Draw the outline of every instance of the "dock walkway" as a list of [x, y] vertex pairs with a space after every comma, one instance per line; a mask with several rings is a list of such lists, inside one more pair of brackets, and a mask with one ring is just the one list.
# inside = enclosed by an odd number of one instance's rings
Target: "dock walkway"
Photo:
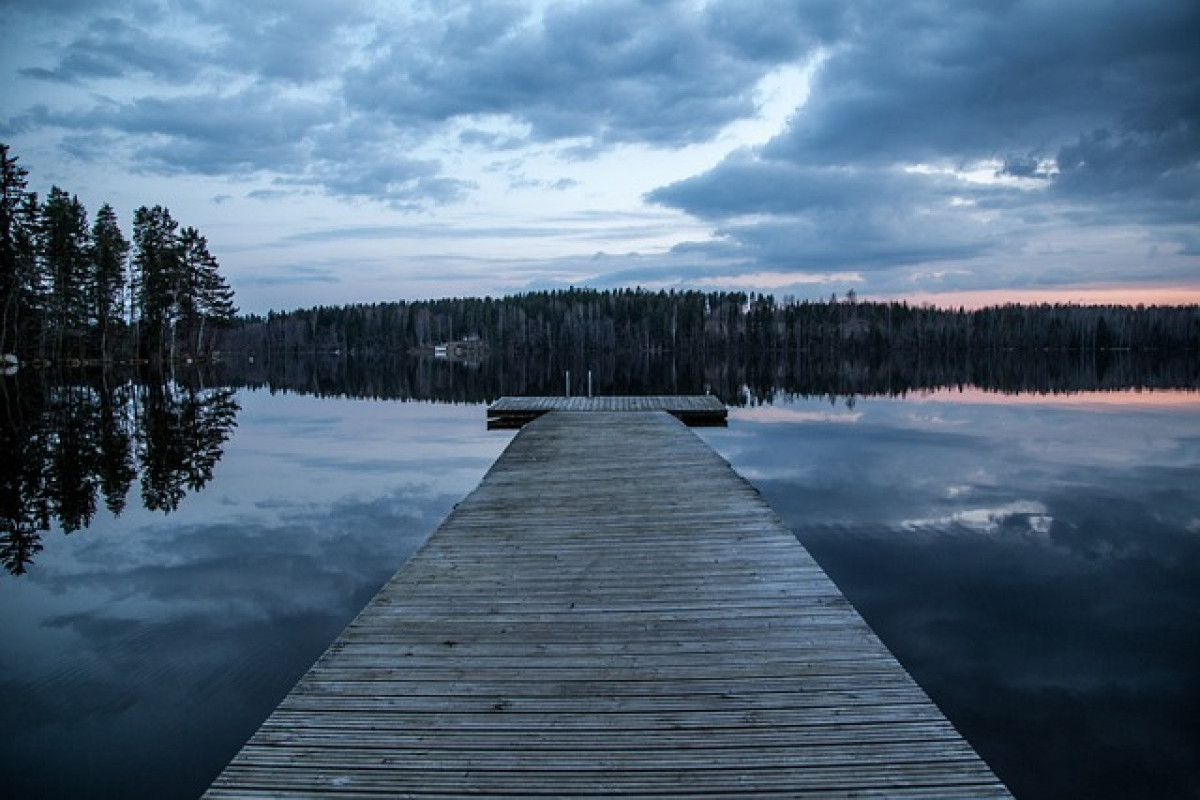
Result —
[[719, 399], [710, 395], [669, 395], [665, 396], [617, 396], [571, 397], [539, 396], [501, 398], [487, 408], [488, 428], [518, 428], [549, 411], [588, 412], [627, 412], [666, 411], [690, 426], [725, 426], [727, 417], [727, 409]]
[[898, 663], [755, 490], [678, 420], [661, 412], [546, 413], [519, 433], [486, 476], [312, 667], [210, 788], [207, 798], [328, 797], [755, 797], [1007, 798], [1007, 790]]

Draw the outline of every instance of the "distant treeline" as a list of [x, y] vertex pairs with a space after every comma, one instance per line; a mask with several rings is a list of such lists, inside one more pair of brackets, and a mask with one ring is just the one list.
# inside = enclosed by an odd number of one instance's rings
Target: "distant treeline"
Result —
[[1026, 351], [1200, 351], [1200, 306], [1157, 306], [1007, 305], [967, 311], [912, 305], [902, 302], [859, 302], [853, 295], [825, 302], [777, 300], [772, 295], [723, 292], [571, 289], [494, 298], [463, 298], [314, 308], [242, 318], [220, 336], [222, 349], [274, 357], [318, 352], [365, 356], [400, 354], [446, 341], [480, 338], [492, 354], [551, 353], [566, 357], [598, 353], [673, 353], [693, 361], [714, 357], [743, 358], [753, 352], [826, 354], [877, 357], [889, 352], [908, 353]]
[[860, 396], [902, 396], [917, 392], [974, 387], [992, 392], [1049, 394], [1125, 390], [1196, 390], [1200, 385], [1200, 354], [1181, 352], [1112, 351], [1028, 352], [909, 354], [895, 351], [877, 359], [792, 353], [787, 359], [772, 353], [758, 353], [747, 359], [710, 358], [701, 362], [666, 353], [643, 353], [624, 356], [605, 352], [577, 358], [534, 354], [496, 355], [475, 362], [399, 356], [391, 358], [313, 356], [280, 357], [269, 360], [230, 357], [208, 367], [208, 383], [328, 397], [485, 404], [505, 395], [564, 395], [568, 389], [575, 395], [587, 393], [589, 373], [594, 394], [635, 395], [711, 393], [729, 405], [762, 404], [789, 397], [854, 398]]

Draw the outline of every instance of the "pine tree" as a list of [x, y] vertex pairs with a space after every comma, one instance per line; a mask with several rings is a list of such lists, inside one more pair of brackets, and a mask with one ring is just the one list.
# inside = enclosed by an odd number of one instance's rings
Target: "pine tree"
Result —
[[201, 347], [192, 335], [202, 335], [202, 317], [200, 305], [199, 289], [202, 275], [212, 257], [208, 251], [206, 240], [195, 227], [181, 228], [178, 241], [180, 277], [176, 299], [180, 338], [190, 349], [194, 343], [197, 353]]
[[[136, 352], [173, 360], [178, 345], [198, 352], [210, 345], [212, 328], [232, 322], [236, 314], [232, 293], [204, 239], [194, 227], [182, 230], [166, 208], [141, 206], [135, 213], [132, 244], [121, 231], [114, 208], [105, 203], [89, 229], [87, 211], [77, 197], [55, 186], [43, 204], [36, 193], [27, 191], [27, 173], [9, 153], [9, 147], [0, 142], [0, 352], [63, 356], [69, 351], [81, 358], [97, 354], [106, 359], [128, 346], [130, 329]], [[128, 325], [121, 321], [128, 310]]]
[[194, 352], [198, 355], [204, 353], [205, 332], [211, 332], [212, 325], [225, 325], [232, 322], [237, 312], [233, 302], [233, 292], [220, 274], [218, 261], [209, 251], [206, 238], [193, 227], [187, 227], [180, 231], [180, 256], [184, 279], [181, 295], [181, 312], [184, 322], [184, 334], [189, 347], [194, 346]]
[[17, 164], [17, 158], [9, 156], [9, 146], [0, 142], [0, 353], [8, 353], [20, 349], [20, 336], [21, 322], [28, 305], [28, 299], [32, 289], [32, 277], [27, 243], [31, 237], [24, 214], [28, 209], [27, 172]]
[[82, 344], [87, 324], [88, 299], [91, 274], [89, 267], [91, 244], [91, 237], [85, 208], [78, 199], [55, 185], [51, 191], [42, 210], [40, 249], [42, 274], [49, 291], [48, 297], [47, 318], [54, 336], [56, 358], [63, 356], [63, 341], [68, 337], [76, 339]]
[[111, 327], [122, 318], [125, 281], [125, 267], [131, 245], [119, 228], [116, 213], [109, 204], [105, 204], [98, 213], [92, 229], [91, 263], [93, 272], [91, 286], [91, 311], [93, 323], [98, 327], [100, 335], [100, 350], [102, 357], [109, 357], [109, 335]]
[[201, 301], [201, 326], [197, 342], [198, 349], [202, 346], [204, 335], [204, 326], [206, 322], [212, 327], [223, 327], [233, 324], [239, 309], [234, 304], [234, 292], [219, 272], [215, 258], [210, 261], [209, 266], [201, 275], [200, 295]]
[[167, 209], [161, 206], [148, 207], [142, 206], [135, 212], [133, 231], [134, 300], [139, 339], [146, 344], [147, 353], [161, 359], [166, 348], [170, 348], [173, 357], [173, 331], [178, 320], [179, 300], [181, 294], [182, 274], [177, 224]]

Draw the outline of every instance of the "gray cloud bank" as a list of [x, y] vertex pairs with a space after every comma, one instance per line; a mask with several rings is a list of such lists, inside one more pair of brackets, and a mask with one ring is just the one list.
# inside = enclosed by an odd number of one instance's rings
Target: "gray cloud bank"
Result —
[[[407, 187], [400, 198], [440, 202], [456, 195], [436, 179], [440, 163], [418, 164], [402, 155], [455, 122], [463, 141], [480, 142], [479, 121], [499, 117], [527, 131], [522, 143], [576, 141], [582, 153], [632, 141], [672, 147], [709, 139], [727, 123], [754, 114], [752, 93], [760, 78], [780, 63], [801, 57], [818, 43], [801, 19], [779, 26], [765, 5], [749, 16], [720, 3], [698, 12], [688, 3], [595, 2], [552, 6], [539, 16], [520, 3], [415, 4], [377, 18], [370, 3], [291, 3], [271, 14], [259, 7], [218, 0], [146, 15], [139, 4], [112, 4], [101, 17], [68, 23], [76, 32], [52, 50], [48, 62], [20, 69], [22, 77], [94, 88], [92, 105], [53, 110], [39, 104], [11, 112], [2, 128], [12, 131], [49, 127], [156, 137], [136, 153], [143, 169], [167, 172], [278, 172], [284, 185], [310, 185], [335, 195], [392, 200], [395, 187]], [[81, 18], [85, 8], [62, 4], [17, 9], [18, 14]], [[152, 79], [151, 88], [128, 96], [105, 97], [109, 82]]]
[[808, 259], [815, 266], [855, 266], [868, 269], [943, 260], [952, 261], [1006, 247], [1014, 237], [1040, 233], [1053, 226], [1081, 227], [1138, 224], [1157, 228], [1164, 241], [1186, 245], [1187, 227], [1197, 223], [1200, 182], [1200, 9], [1192, 2], [1155, 2], [1143, 4], [944, 2], [904, 3], [848, 3], [847, 23], [827, 45], [828, 57], [817, 75], [809, 102], [795, 113], [786, 130], [759, 149], [734, 153], [712, 170], [655, 191], [649, 199], [713, 221], [747, 256], [780, 264]]
[[[570, 157], [587, 158], [627, 144], [673, 149], [714, 140], [729, 124], [754, 117], [759, 82], [779, 69], [820, 60], [807, 101], [768, 143], [734, 152], [712, 169], [650, 192], [646, 199], [712, 223], [719, 239], [686, 245], [686, 253], [740, 262], [743, 270], [856, 270], [901, 289], [917, 264], [956, 263], [1020, 251], [1020, 243], [1044, 237], [1064, 249], [1080, 231], [1135, 227], [1134, 240], [1173, 254], [1195, 253], [1200, 167], [1200, 8], [1193, 0], [1150, 0], [1138, 3], [848, 0], [844, 2], [584, 2], [550, 5], [542, 12], [520, 3], [409, 3], [384, 13], [372, 2], [291, 2], [272, 9], [220, 0], [191, 4], [110, 3], [103, 9], [66, 2], [8, 5], [10, 18], [56, 42], [19, 70], [21, 85], [0, 111], [0, 135], [58, 129], [71, 155], [87, 161], [126, 152], [136, 172], [258, 177], [280, 192], [313, 192], [416, 210], [463, 200], [476, 186], [448, 173], [443, 152], [459, 146], [511, 151], [530, 145], [554, 145]], [[1132, 265], [1154, 279], [1194, 278], [1195, 261], [1177, 260], [1159, 268]], [[36, 86], [70, 87], [75, 102], [50, 104], [37, 100]], [[992, 274], [985, 279], [1015, 284], [1030, 278]], [[1078, 270], [1044, 280], [1079, 280]]]

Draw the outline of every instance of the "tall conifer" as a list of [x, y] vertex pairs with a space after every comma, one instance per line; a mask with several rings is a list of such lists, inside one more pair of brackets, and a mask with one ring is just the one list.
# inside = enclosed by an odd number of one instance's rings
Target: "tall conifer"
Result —
[[22, 236], [21, 210], [27, 201], [27, 172], [17, 164], [17, 158], [9, 156], [9, 147], [0, 142], [0, 353], [7, 353], [16, 348], [20, 314], [23, 305], [22, 298], [27, 291], [29, 278], [23, 274], [20, 243]]
[[103, 357], [109, 356], [109, 339], [110, 329], [121, 320], [124, 308], [125, 267], [131, 245], [120, 229], [115, 211], [107, 202], [98, 212], [92, 231], [92, 244], [91, 259], [93, 272], [91, 304], [92, 320], [100, 332], [100, 351]]

